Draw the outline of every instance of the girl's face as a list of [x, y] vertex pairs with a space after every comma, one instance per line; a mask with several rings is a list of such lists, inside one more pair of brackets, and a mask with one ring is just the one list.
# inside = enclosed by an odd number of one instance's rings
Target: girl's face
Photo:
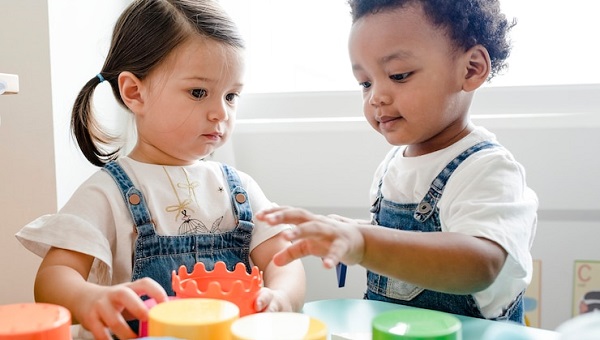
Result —
[[133, 159], [149, 163], [169, 165], [183, 165], [190, 164], [209, 155], [228, 140], [234, 126], [237, 100], [243, 86], [242, 81], [244, 66], [242, 54], [240, 50], [210, 39], [199, 37], [193, 37], [170, 53], [167, 58], [140, 82], [140, 100], [142, 104], [134, 111], [138, 137], [137, 143], [130, 155]]
[[349, 52], [354, 75], [363, 89], [363, 109], [368, 122], [393, 145], [408, 145], [405, 156], [421, 155], [442, 149], [468, 133], [468, 108], [471, 96], [462, 90], [462, 82], [465, 77], [464, 59], [461, 52], [456, 50], [452, 42], [443, 29], [434, 27], [427, 19], [418, 4], [393, 10], [384, 11], [362, 17], [353, 24], [349, 39]]

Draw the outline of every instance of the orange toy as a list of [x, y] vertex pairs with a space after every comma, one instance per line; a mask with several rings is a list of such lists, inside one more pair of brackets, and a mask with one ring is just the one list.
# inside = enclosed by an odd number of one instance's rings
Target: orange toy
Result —
[[242, 263], [237, 263], [233, 272], [229, 271], [224, 262], [220, 261], [215, 263], [213, 271], [207, 271], [203, 263], [199, 262], [195, 264], [192, 273], [189, 275], [184, 265], [179, 268], [178, 275], [174, 270], [172, 273], [172, 287], [178, 298], [207, 298], [225, 300], [233, 303], [237, 305], [240, 311], [240, 317], [257, 312], [254, 307], [254, 303], [257, 295], [263, 284], [262, 272], [260, 272], [257, 266], [253, 266], [252, 270], [249, 275], [246, 271], [246, 266]]
[[71, 340], [70, 330], [71, 322], [71, 314], [66, 308], [57, 305], [42, 303], [20, 303], [0, 306], [0, 339], [21, 340], [45, 340], [49, 339], [58, 340]]

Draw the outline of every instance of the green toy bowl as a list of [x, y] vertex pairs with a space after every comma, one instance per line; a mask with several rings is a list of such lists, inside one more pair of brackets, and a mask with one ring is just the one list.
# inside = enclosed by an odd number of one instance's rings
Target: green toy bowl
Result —
[[382, 313], [376, 316], [372, 322], [372, 340], [461, 340], [462, 338], [462, 329], [460, 320], [454, 316], [443, 312], [421, 309], [402, 309]]

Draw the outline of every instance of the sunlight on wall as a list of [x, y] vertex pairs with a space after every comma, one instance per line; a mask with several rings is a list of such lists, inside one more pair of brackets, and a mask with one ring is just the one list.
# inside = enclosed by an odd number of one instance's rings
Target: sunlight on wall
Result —
[[[297, 92], [358, 90], [358, 86], [352, 75], [347, 54], [347, 39], [351, 20], [346, 0], [306, 0], [302, 1], [246, 0], [221, 0], [222, 4], [238, 24], [247, 42], [248, 67], [245, 93], [260, 92]], [[600, 46], [593, 42], [600, 31], [600, 22], [596, 17], [600, 10], [600, 1], [574, 0], [567, 3], [555, 0], [501, 0], [503, 10], [509, 18], [516, 18], [518, 23], [511, 33], [513, 48], [507, 72], [495, 78], [488, 86], [514, 86], [600, 83], [600, 64], [594, 61], [600, 60]]]

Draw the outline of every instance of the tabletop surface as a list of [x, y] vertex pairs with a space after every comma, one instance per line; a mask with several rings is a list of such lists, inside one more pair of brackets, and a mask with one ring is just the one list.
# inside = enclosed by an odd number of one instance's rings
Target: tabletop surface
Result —
[[[371, 322], [374, 317], [382, 312], [399, 309], [415, 308], [401, 305], [378, 301], [358, 299], [332, 299], [307, 302], [303, 308], [303, 313], [319, 319], [327, 324], [331, 339], [351, 339], [355, 340], [370, 339], [371, 331]], [[504, 339], [527, 340], [548, 340], [559, 339], [559, 333], [532, 327], [528, 327], [513, 323], [493, 321], [463, 316], [455, 315], [462, 323], [462, 340], [495, 340]]]

